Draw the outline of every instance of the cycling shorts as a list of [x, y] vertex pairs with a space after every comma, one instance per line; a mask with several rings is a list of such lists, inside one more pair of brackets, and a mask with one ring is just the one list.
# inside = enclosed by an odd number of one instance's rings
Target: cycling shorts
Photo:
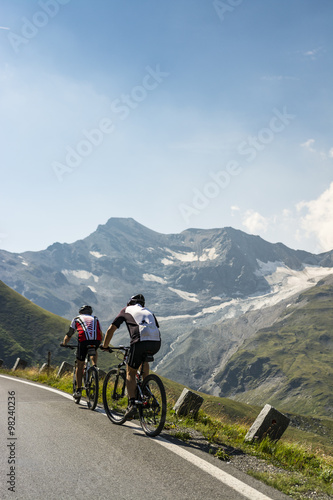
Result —
[[161, 346], [161, 341], [140, 341], [131, 345], [130, 348], [129, 355], [127, 363], [130, 367], [134, 369], [138, 369], [142, 363], [143, 359], [143, 356], [147, 353], [152, 355], [156, 354], [159, 350]]
[[86, 340], [78, 343], [76, 358], [81, 361], [84, 361], [86, 357], [88, 349], [88, 347], [92, 345], [96, 346], [97, 349], [101, 342], [102, 341], [96, 340]]

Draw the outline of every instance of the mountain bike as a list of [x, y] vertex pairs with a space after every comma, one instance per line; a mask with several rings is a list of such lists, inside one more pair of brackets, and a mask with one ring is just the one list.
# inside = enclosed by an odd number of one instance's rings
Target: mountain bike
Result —
[[[90, 357], [96, 355], [96, 345], [92, 345], [88, 347], [87, 354], [85, 360], [83, 375], [83, 381], [84, 383], [82, 387], [86, 392], [87, 401], [87, 405], [90, 410], [94, 410], [97, 406], [99, 391], [99, 377], [98, 370], [96, 366], [91, 364]], [[81, 397], [74, 397], [77, 390], [76, 372], [77, 364], [77, 359], [75, 359], [75, 363], [73, 371], [73, 396], [75, 403], [78, 404], [80, 403]], [[62, 345], [62, 347], [69, 348], [73, 350], [79, 346], [75, 345], [68, 344], [66, 345]]]
[[[142, 364], [136, 375], [136, 380], [137, 384], [135, 405], [138, 411], [141, 426], [146, 435], [153, 437], [158, 435], [162, 430], [164, 426], [166, 418], [166, 395], [164, 386], [160, 378], [155, 374], [150, 374], [143, 379], [143, 363], [155, 360], [152, 355], [146, 354], [142, 360]], [[110, 370], [105, 377], [102, 391], [104, 408], [108, 417], [114, 424], [121, 425], [128, 419], [126, 412], [128, 405], [128, 400], [126, 388], [126, 370], [123, 368], [126, 364], [130, 347], [118, 346], [120, 347], [110, 347], [104, 350], [112, 353], [114, 352], [121, 355], [120, 362], [117, 367]]]

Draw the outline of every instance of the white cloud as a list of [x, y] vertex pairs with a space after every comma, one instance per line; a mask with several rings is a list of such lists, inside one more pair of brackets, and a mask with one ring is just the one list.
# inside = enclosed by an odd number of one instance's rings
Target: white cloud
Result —
[[323, 47], [317, 47], [319, 48], [312, 49], [305, 52], [303, 52], [303, 55], [311, 59], [311, 60], [315, 60], [318, 54], [323, 51]]
[[305, 142], [301, 144], [301, 148], [302, 147], [313, 153], [317, 151], [312, 147], [314, 145], [315, 141], [314, 139], [310, 139]]
[[294, 206], [285, 208], [278, 212], [266, 216], [262, 215], [256, 210], [249, 209], [244, 212], [240, 209], [235, 210], [234, 215], [239, 217], [244, 230], [250, 234], [256, 234], [273, 243], [279, 242], [283, 243], [291, 248], [306, 250], [316, 254], [333, 249], [333, 181], [327, 190], [326, 190], [316, 199], [308, 201], [302, 201]]
[[238, 213], [240, 212], [240, 207], [234, 205], [234, 206], [229, 207], [231, 208], [231, 215], [234, 216]]
[[313, 147], [315, 143], [315, 140], [313, 139], [309, 139], [303, 143], [300, 144], [301, 148], [302, 147], [311, 153], [315, 153], [319, 155], [322, 159], [322, 160], [326, 160], [329, 158], [333, 158], [333, 148], [330, 149], [327, 154], [325, 151], [319, 151]]
[[261, 215], [257, 212], [252, 210], [247, 210], [245, 213], [244, 217], [242, 222], [246, 229], [252, 234], [257, 234], [261, 232], [266, 232], [268, 225], [268, 218], [266, 218]]
[[322, 251], [328, 251], [333, 249], [333, 181], [327, 190], [322, 193], [317, 199], [307, 202], [304, 201], [299, 203], [296, 208], [300, 214], [304, 210], [307, 212], [300, 218], [301, 227], [306, 231], [307, 235], [315, 235], [321, 247]]

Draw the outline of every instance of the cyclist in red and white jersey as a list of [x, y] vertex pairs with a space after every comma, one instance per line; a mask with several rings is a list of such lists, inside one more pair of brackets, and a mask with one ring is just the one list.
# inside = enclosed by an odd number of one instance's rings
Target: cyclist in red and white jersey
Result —
[[[84, 367], [84, 363], [89, 345], [95, 345], [97, 349], [101, 342], [103, 335], [98, 318], [92, 315], [92, 307], [88, 305], [85, 305], [80, 308], [79, 313], [72, 321], [68, 331], [64, 338], [62, 345], [66, 345], [77, 330], [78, 334], [77, 365], [76, 373], [77, 391], [73, 396], [77, 398], [81, 396], [82, 388], [82, 379]], [[96, 355], [91, 357], [92, 364], [97, 365], [97, 351]]]

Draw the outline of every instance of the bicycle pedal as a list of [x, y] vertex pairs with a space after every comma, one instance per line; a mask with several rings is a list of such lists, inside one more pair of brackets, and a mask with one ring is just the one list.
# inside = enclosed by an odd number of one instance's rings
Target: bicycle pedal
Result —
[[125, 415], [128, 420], [136, 418], [138, 414], [138, 411], [136, 405], [134, 406], [135, 405], [128, 407], [126, 411]]

